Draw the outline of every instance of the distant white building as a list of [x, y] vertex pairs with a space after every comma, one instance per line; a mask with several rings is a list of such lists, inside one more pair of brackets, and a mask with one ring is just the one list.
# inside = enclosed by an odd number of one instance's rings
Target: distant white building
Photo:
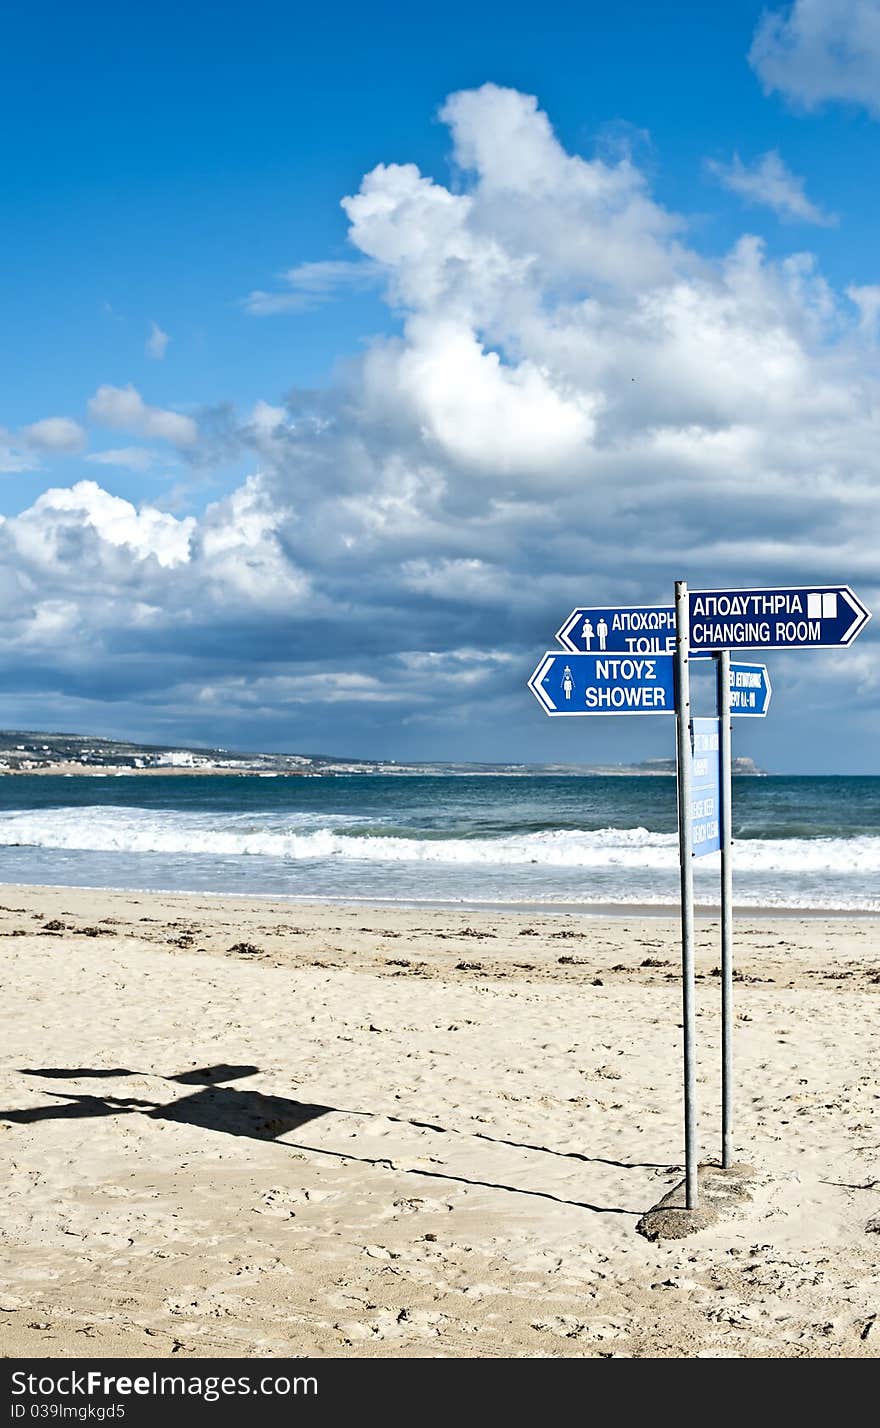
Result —
[[204, 767], [209, 761], [202, 757], [197, 756], [189, 751], [168, 751], [158, 754], [156, 761], [157, 765], [163, 767], [188, 768]]

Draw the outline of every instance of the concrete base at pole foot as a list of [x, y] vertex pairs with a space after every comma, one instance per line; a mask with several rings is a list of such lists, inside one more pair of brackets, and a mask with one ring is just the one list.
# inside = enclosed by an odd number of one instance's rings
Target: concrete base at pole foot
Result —
[[751, 1199], [751, 1185], [755, 1177], [755, 1169], [750, 1165], [738, 1163], [725, 1169], [713, 1161], [699, 1165], [699, 1206], [694, 1209], [686, 1209], [685, 1181], [683, 1180], [641, 1217], [635, 1231], [651, 1241], [682, 1238], [715, 1224], [733, 1212], [738, 1205]]

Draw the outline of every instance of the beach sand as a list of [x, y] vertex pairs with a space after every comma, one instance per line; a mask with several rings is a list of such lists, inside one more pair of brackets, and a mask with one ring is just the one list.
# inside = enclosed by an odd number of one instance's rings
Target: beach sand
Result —
[[[865, 1226], [880, 1210], [880, 1088], [877, 1081], [880, 939], [873, 919], [737, 916], [736, 1156], [755, 1167], [751, 1200], [689, 1239], [651, 1243], [634, 1232], [638, 1218], [682, 1177], [679, 933], [674, 919], [398, 909], [10, 886], [0, 888], [3, 995], [0, 1343], [6, 1356], [530, 1356], [876, 1357], [880, 1348], [880, 1236]], [[698, 922], [699, 1145], [704, 1159], [718, 1156], [719, 999], [717, 922]]]

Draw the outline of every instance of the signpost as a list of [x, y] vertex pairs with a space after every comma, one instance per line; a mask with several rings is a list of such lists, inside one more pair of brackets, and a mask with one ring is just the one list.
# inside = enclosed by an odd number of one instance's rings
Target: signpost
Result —
[[[735, 691], [741, 686], [743, 693], [755, 693], [754, 686], [750, 689], [739, 685], [736, 677], [742, 671], [749, 674], [762, 669], [767, 689], [767, 698], [760, 714], [765, 714], [771, 690], [764, 666], [731, 666], [729, 651], [721, 651], [716, 658], [716, 707], [718, 712], [720, 769], [719, 774], [721, 878], [721, 1010], [722, 1082], [721, 1089], [722, 1111], [722, 1168], [730, 1168], [732, 1152], [732, 999], [733, 993], [732, 860], [731, 856], [732, 794], [731, 712]], [[752, 713], [751, 709], [738, 712]]]
[[692, 792], [693, 764], [690, 732], [689, 633], [689, 611], [686, 582], [680, 581], [675, 584], [676, 642], [675, 657], [676, 695], [676, 738], [678, 789], [678, 820], [680, 863], [680, 894], [682, 969], [685, 1154], [685, 1201], [687, 1209], [696, 1208], [698, 1200], [698, 1169], [696, 1131], [695, 1004]]
[[544, 656], [527, 684], [549, 716], [572, 716], [626, 714], [672, 714], [674, 710], [673, 661], [671, 655], [633, 656], [581, 654], [576, 656], [549, 650]]
[[[722, 1166], [730, 1167], [732, 1148], [732, 1002], [731, 717], [765, 717], [773, 691], [765, 664], [731, 662], [730, 650], [813, 649], [849, 646], [872, 616], [848, 585], [689, 592], [686, 581], [676, 581], [674, 606], [577, 607], [568, 617], [555, 636], [564, 649], [546, 652], [527, 684], [549, 716], [675, 713], [681, 908], [686, 1208], [698, 1206], [696, 1115], [693, 859], [719, 850], [721, 857], [722, 1071]], [[716, 717], [691, 718], [689, 662], [696, 656], [713, 657], [716, 664]]]
[[[694, 653], [713, 653], [716, 658], [718, 735], [720, 760], [718, 793], [721, 864], [722, 1020], [722, 1166], [731, 1165], [732, 1137], [732, 958], [731, 757], [730, 718], [733, 713], [759, 716], [766, 713], [771, 691], [764, 665], [731, 665], [730, 649], [799, 649], [844, 647], [853, 642], [872, 616], [848, 585], [688, 592], [686, 582], [676, 582], [677, 662], [684, 635], [685, 661]], [[694, 1129], [688, 1122], [694, 1112], [685, 1026], [685, 1084], [686, 1202], [689, 1209], [697, 1203], [697, 1173]], [[682, 865], [682, 931], [685, 1020], [689, 1001], [688, 976], [692, 977], [692, 960], [684, 950], [693, 933], [693, 910], [686, 910], [683, 899], [692, 897], [692, 879], [686, 878], [684, 865], [694, 854], [691, 837], [679, 839]], [[685, 796], [681, 783], [682, 753], [679, 727], [679, 804]]]

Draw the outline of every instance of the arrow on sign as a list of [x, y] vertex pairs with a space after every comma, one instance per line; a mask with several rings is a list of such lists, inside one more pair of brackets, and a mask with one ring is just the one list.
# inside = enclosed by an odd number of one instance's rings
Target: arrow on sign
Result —
[[850, 645], [871, 618], [871, 613], [846, 585], [772, 589], [689, 592], [690, 650], [694, 653], [725, 649], [790, 649], [840, 647]]
[[569, 716], [631, 714], [670, 714], [674, 712], [673, 657], [668, 654], [652, 656], [622, 656], [618, 654], [572, 654], [549, 650], [544, 656], [527, 684], [549, 716]]

